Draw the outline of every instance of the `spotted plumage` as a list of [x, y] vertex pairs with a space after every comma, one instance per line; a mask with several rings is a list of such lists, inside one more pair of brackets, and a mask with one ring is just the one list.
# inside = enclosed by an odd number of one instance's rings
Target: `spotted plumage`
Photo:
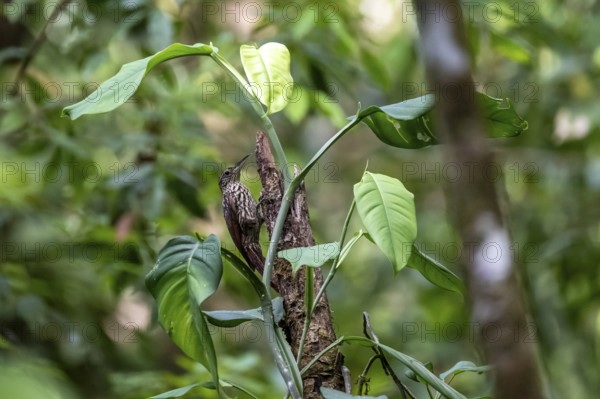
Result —
[[257, 204], [247, 187], [240, 182], [240, 173], [243, 165], [248, 156], [246, 156], [235, 165], [224, 170], [219, 179], [219, 185], [222, 192], [222, 204], [224, 216], [228, 230], [234, 243], [250, 267], [255, 268], [262, 274], [265, 259], [259, 243], [260, 223], [257, 211]]

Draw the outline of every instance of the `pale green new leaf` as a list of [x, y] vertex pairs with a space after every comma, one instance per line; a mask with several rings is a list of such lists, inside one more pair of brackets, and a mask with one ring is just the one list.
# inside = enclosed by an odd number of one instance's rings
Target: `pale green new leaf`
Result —
[[278, 256], [287, 260], [291, 263], [293, 273], [296, 273], [302, 266], [315, 267], [320, 267], [328, 261], [333, 259], [338, 255], [340, 250], [338, 242], [334, 242], [308, 247], [300, 247], [292, 248], [278, 252]]
[[247, 76], [251, 91], [267, 108], [267, 114], [272, 114], [285, 108], [291, 96], [293, 87], [293, 79], [290, 73], [290, 55], [289, 51], [285, 45], [274, 42], [263, 44], [259, 49], [255, 46], [246, 45], [242, 45], [240, 49], [240, 54], [243, 66]]
[[68, 116], [72, 121], [85, 114], [94, 114], [107, 112], [115, 109], [126, 102], [135, 92], [142, 80], [150, 70], [162, 62], [179, 57], [194, 55], [202, 55], [209, 56], [214, 52], [219, 51], [214, 46], [199, 43], [192, 45], [187, 45], [175, 43], [153, 55], [140, 60], [134, 61], [123, 65], [116, 75], [105, 81], [93, 92], [81, 101], [75, 104], [65, 107], [62, 112], [62, 116]]
[[392, 263], [393, 269], [397, 274], [406, 264], [411, 254], [413, 242], [416, 238], [417, 230], [414, 197], [399, 180], [385, 175], [365, 172], [360, 182], [354, 185], [354, 194], [357, 210], [367, 231], [374, 242]]

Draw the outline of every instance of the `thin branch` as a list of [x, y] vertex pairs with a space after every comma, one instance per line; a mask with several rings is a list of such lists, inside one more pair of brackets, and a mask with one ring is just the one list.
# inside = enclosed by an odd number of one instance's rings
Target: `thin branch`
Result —
[[71, 0], [61, 0], [56, 6], [40, 31], [20, 64], [14, 79], [15, 87], [13, 94], [17, 94], [20, 90], [19, 86], [23, 78], [28, 67], [41, 48], [47, 37], [46, 32], [50, 22], [56, 19], [62, 10]]

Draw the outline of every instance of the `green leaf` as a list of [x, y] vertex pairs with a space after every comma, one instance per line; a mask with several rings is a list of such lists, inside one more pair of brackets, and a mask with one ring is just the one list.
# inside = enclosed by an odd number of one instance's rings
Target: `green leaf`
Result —
[[517, 62], [524, 64], [530, 63], [530, 52], [528, 51], [516, 42], [508, 37], [504, 34], [494, 33], [496, 32], [490, 32], [491, 45], [497, 51], [511, 60]]
[[401, 182], [394, 178], [384, 175], [365, 172], [361, 181], [354, 185], [354, 194], [357, 210], [367, 231], [375, 243], [391, 262], [395, 273], [399, 272], [406, 264], [411, 255], [412, 245], [416, 237], [417, 229], [413, 194], [407, 190]]
[[357, 337], [346, 337], [344, 342], [355, 342], [361, 344], [369, 343], [371, 346], [375, 345], [400, 362], [415, 373], [420, 378], [447, 398], [450, 399], [466, 399], [466, 397], [457, 391], [430, 371], [424, 364], [413, 358], [388, 346], [375, 342], [367, 338], [355, 336]]
[[340, 391], [334, 390], [329, 388], [321, 387], [320, 389], [321, 393], [325, 399], [387, 399], [387, 396], [384, 395], [375, 397], [373, 396], [356, 396]]
[[154, 267], [147, 275], [145, 281], [147, 287], [158, 303], [158, 317], [160, 323], [177, 346], [187, 355], [203, 364], [212, 375], [214, 384], [222, 395], [219, 383], [216, 355], [205, 318], [200, 309], [202, 303], [215, 292], [222, 275], [222, 265], [219, 238], [211, 234], [205, 241], [199, 242], [196, 238], [188, 236], [181, 236], [170, 240], [159, 252], [158, 259]]
[[75, 104], [65, 107], [62, 112], [62, 116], [68, 116], [72, 121], [85, 114], [94, 114], [107, 112], [115, 109], [124, 103], [134, 94], [142, 80], [151, 69], [163, 62], [175, 58], [192, 55], [209, 55], [219, 50], [211, 45], [199, 43], [192, 45], [187, 45], [176, 43], [155, 54], [146, 58], [128, 63], [122, 66], [118, 73], [104, 82], [93, 92], [83, 100]]
[[320, 267], [328, 261], [333, 259], [338, 255], [340, 250], [338, 242], [334, 242], [308, 247], [298, 247], [280, 251], [278, 253], [278, 257], [283, 258], [290, 262], [292, 266], [292, 270], [294, 274], [304, 265], [310, 267]]
[[481, 366], [477, 366], [473, 363], [469, 361], [458, 361], [453, 367], [446, 371], [440, 374], [440, 378], [445, 379], [449, 376], [455, 376], [465, 372], [474, 372], [480, 374], [487, 371], [491, 370], [492, 366], [487, 365]]
[[[215, 326], [227, 328], [234, 327], [248, 321], [264, 321], [261, 308], [254, 308], [256, 309], [244, 310], [220, 311], [205, 311], [203, 312], [209, 322]], [[274, 321], [277, 323], [282, 320], [284, 315], [283, 302], [282, 297], [278, 297], [272, 300], [273, 305]]]
[[196, 387], [203, 387], [207, 388], [214, 389], [214, 384], [211, 380], [210, 382], [200, 383], [193, 384], [179, 388], [168, 391], [161, 394], [150, 397], [149, 399], [164, 399], [181, 397], [187, 393], [192, 389]]
[[[439, 138], [434, 134], [435, 130], [431, 116], [431, 112], [436, 103], [435, 95], [431, 94], [411, 99], [398, 103], [379, 107], [371, 106], [358, 113], [358, 118], [368, 125], [375, 134], [381, 141], [394, 147], [415, 149], [431, 145], [440, 144]], [[494, 138], [517, 136], [527, 129], [527, 122], [517, 114], [509, 99], [498, 99], [476, 92], [475, 97], [478, 102], [485, 123], [488, 136]], [[355, 119], [354, 115], [347, 119]]]
[[292, 93], [293, 81], [290, 71], [290, 54], [286, 46], [282, 44], [274, 42], [263, 44], [259, 49], [255, 46], [246, 45], [242, 45], [240, 49], [240, 54], [243, 66], [252, 92], [267, 108], [267, 114], [272, 114], [281, 110], [286, 106]]
[[411, 255], [408, 261], [407, 266], [418, 271], [429, 281], [433, 284], [441, 288], [459, 293], [464, 296], [465, 290], [464, 284], [460, 278], [440, 263], [424, 254], [415, 246], [413, 244]]

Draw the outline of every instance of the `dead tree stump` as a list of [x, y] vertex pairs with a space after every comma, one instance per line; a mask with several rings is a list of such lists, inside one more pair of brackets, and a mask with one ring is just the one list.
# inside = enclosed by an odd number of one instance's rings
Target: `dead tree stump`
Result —
[[[293, 354], [297, 355], [306, 316], [304, 311], [305, 281], [304, 268], [293, 277], [291, 266], [285, 259], [275, 258], [271, 284], [283, 297], [285, 316], [280, 324], [292, 349]], [[258, 171], [262, 185], [260, 208], [270, 237], [271, 237], [283, 196], [284, 184], [283, 175], [280, 169], [283, 165], [276, 165], [267, 137], [264, 132], [258, 131], [256, 141], [256, 158]], [[284, 225], [282, 235], [277, 247], [278, 251], [291, 248], [314, 246], [314, 239], [311, 229], [304, 183], [296, 192]], [[343, 363], [343, 357], [335, 347], [319, 360], [303, 378], [304, 390], [304, 398], [322, 398], [319, 390], [321, 386], [342, 390], [344, 386], [341, 370]], [[323, 295], [320, 301], [316, 304], [310, 330], [307, 335], [302, 356], [301, 368], [324, 349], [336, 340], [331, 314], [328, 303], [327, 296]], [[322, 271], [314, 268], [314, 293], [318, 292], [323, 283]]]

